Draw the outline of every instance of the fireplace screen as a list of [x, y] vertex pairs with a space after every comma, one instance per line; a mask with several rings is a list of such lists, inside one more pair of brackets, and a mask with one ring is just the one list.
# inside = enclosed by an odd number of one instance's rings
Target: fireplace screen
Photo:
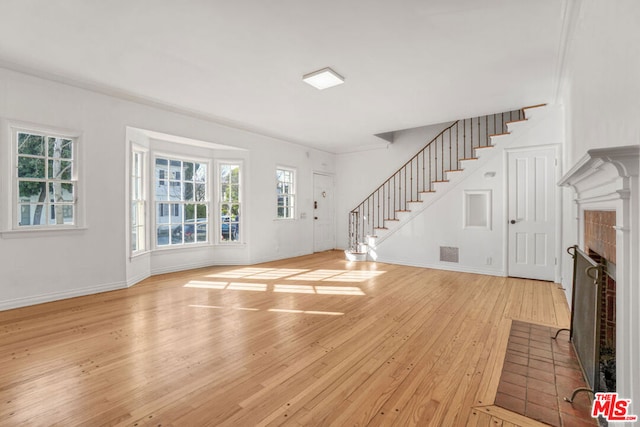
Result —
[[597, 263], [577, 247], [573, 245], [568, 250], [574, 260], [574, 272], [572, 296], [572, 304], [570, 337], [581, 365], [587, 383], [593, 392], [601, 391], [600, 382], [600, 328], [601, 288], [604, 276], [604, 265]]

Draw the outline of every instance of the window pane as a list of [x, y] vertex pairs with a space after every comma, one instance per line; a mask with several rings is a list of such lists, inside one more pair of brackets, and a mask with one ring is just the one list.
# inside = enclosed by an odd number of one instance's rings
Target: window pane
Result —
[[184, 200], [187, 201], [193, 201], [194, 199], [194, 192], [193, 194], [194, 188], [194, 184], [192, 183], [185, 182], [184, 185]]
[[133, 229], [132, 227], [131, 244], [131, 251], [137, 251], [138, 247], [137, 242], [138, 244], [138, 240], [137, 229], [135, 226]]
[[184, 162], [183, 165], [183, 172], [184, 180], [187, 181], [192, 181], [193, 179], [194, 167], [194, 163], [188, 162]]
[[49, 157], [53, 158], [72, 159], [72, 140], [62, 138], [48, 137], [48, 153]]
[[18, 154], [22, 154], [40, 156], [44, 156], [44, 138], [39, 135], [33, 135], [25, 133], [18, 133]]
[[51, 225], [55, 224], [60, 225], [64, 224], [69, 225], [74, 223], [73, 212], [73, 205], [69, 205], [52, 204], [50, 207], [50, 219], [49, 224]]
[[46, 185], [44, 181], [24, 181], [20, 180], [18, 183], [18, 198], [20, 202], [31, 202], [44, 201], [45, 194], [43, 194], [46, 190]]
[[197, 214], [198, 222], [202, 222], [207, 219], [207, 206], [202, 204], [198, 204], [197, 207]]
[[178, 223], [183, 222], [184, 217], [183, 214], [183, 206], [179, 204], [171, 204], [171, 222], [174, 223]]
[[49, 183], [49, 200], [52, 202], [73, 202], [74, 198], [73, 191], [73, 184], [69, 183]]
[[163, 180], [157, 180], [156, 184], [155, 193], [156, 200], [163, 200], [163, 201], [168, 199], [168, 186], [166, 185], [167, 181]]
[[181, 180], [181, 176], [182, 162], [177, 160], [170, 160], [170, 174], [169, 176], [171, 180]]
[[198, 224], [197, 227], [197, 235], [196, 233], [197, 242], [206, 242], [207, 240], [207, 224]]
[[173, 225], [171, 236], [171, 244], [179, 244], [183, 243], [183, 228], [182, 224], [174, 226]]
[[238, 165], [233, 165], [231, 166], [230, 167], [230, 172], [231, 178], [230, 182], [233, 184], [238, 184], [239, 182], [239, 171], [240, 169]]
[[47, 222], [47, 214], [45, 211], [45, 204], [24, 204], [19, 206], [20, 214], [20, 219], [19, 226], [38, 225], [45, 225]]
[[53, 179], [70, 180], [72, 176], [72, 162], [68, 161], [56, 160], [49, 160], [48, 177]]
[[138, 204], [135, 202], [133, 202], [131, 208], [131, 219], [132, 231], [135, 229], [138, 224]]
[[194, 204], [186, 204], [184, 208], [185, 208], [185, 221], [195, 221], [196, 213], [196, 205]]
[[205, 184], [196, 184], [195, 187], [195, 201], [205, 201], [206, 199], [206, 188]]
[[230, 178], [230, 166], [228, 165], [221, 165], [220, 168], [220, 180], [221, 184], [226, 184], [230, 183], [231, 179]]
[[45, 178], [45, 160], [37, 158], [24, 157], [18, 156], [18, 177], [31, 178]]
[[157, 205], [157, 222], [161, 224], [168, 224], [169, 222], [169, 204], [167, 203], [161, 203]]
[[207, 166], [206, 164], [196, 163], [195, 166], [195, 181], [200, 182], [204, 182], [206, 181], [207, 171]]
[[165, 225], [162, 225], [157, 227], [157, 244], [158, 246], [167, 245], [169, 244], [169, 226]]
[[175, 201], [182, 200], [182, 189], [181, 182], [177, 181], [172, 181], [170, 182], [169, 191], [169, 200]]

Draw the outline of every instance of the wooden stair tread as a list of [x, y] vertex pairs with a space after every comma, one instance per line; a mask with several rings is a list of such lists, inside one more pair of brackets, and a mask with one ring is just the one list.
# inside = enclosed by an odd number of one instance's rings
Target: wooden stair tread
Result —
[[454, 169], [450, 170], [445, 170], [445, 172], [461, 172], [465, 170], [463, 169]]
[[546, 106], [547, 104], [545, 103], [541, 103], [543, 104], [539, 104], [525, 107], [522, 108], [523, 111], [527, 109], [531, 109]]
[[479, 149], [494, 148], [494, 146], [490, 145], [486, 146], [473, 147], [475, 148], [473, 149]]
[[388, 218], [384, 219], [384, 221], [400, 221], [399, 219], [395, 218]]
[[489, 135], [489, 137], [494, 137], [510, 135], [512, 133], [510, 132], [506, 132], [502, 133], [494, 134]]
[[469, 158], [464, 158], [458, 160], [460, 161], [474, 160], [478, 160], [478, 158], [477, 157], [473, 157]]
[[511, 124], [513, 123], [524, 122], [529, 120], [525, 118], [524, 119], [514, 120], [505, 122], [505, 125]]
[[397, 210], [394, 212], [411, 212], [411, 210]]

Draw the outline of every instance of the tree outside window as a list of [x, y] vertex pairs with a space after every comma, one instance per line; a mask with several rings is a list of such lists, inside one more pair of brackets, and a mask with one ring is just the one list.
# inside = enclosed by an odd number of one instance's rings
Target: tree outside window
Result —
[[220, 241], [227, 243], [240, 241], [241, 189], [240, 164], [234, 163], [220, 163], [219, 168], [220, 190], [219, 188], [220, 200]]
[[74, 138], [19, 131], [16, 135], [17, 151], [17, 189], [18, 227], [76, 225], [76, 201], [77, 183], [75, 179], [75, 161], [74, 154], [76, 142]]

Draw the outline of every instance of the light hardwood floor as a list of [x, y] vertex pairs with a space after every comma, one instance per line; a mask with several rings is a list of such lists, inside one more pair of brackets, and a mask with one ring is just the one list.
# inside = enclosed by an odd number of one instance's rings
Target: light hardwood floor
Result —
[[377, 263], [347, 263], [340, 252], [334, 251], [247, 267], [219, 267], [155, 276], [129, 289], [0, 312], [0, 425], [246, 426], [261, 425], [308, 425], [531, 426], [539, 424], [493, 406], [512, 318], [550, 325], [568, 326], [569, 312], [562, 291], [553, 283], [424, 269]]

